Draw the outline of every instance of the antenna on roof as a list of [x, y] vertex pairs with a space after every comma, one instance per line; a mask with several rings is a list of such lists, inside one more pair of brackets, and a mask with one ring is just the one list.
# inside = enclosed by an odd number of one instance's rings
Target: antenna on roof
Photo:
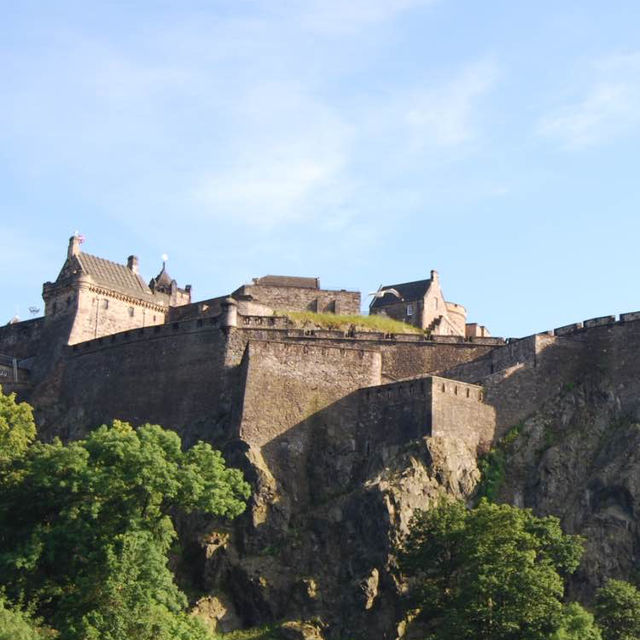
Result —
[[36, 315], [40, 312], [40, 308], [36, 306], [30, 306], [28, 309], [31, 315]]

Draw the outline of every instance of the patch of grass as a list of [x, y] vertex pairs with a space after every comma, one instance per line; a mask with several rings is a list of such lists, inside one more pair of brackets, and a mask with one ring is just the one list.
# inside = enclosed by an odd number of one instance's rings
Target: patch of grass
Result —
[[318, 313], [307, 311], [278, 311], [275, 315], [286, 316], [296, 327], [303, 328], [316, 327], [325, 329], [346, 331], [352, 329], [359, 331], [379, 332], [395, 334], [420, 334], [424, 333], [421, 329], [393, 319], [380, 315], [363, 316], [357, 315], [338, 315], [330, 313]]
[[218, 634], [218, 638], [221, 640], [281, 640], [282, 636], [278, 632], [278, 628], [273, 625], [269, 625], [261, 627], [243, 630], [239, 630], [223, 634]]
[[481, 474], [481, 480], [477, 494], [478, 499], [484, 497], [491, 502], [495, 501], [505, 478], [508, 453], [517, 439], [519, 435], [523, 425], [520, 423], [510, 429], [498, 442], [494, 448], [480, 458], [478, 464]]

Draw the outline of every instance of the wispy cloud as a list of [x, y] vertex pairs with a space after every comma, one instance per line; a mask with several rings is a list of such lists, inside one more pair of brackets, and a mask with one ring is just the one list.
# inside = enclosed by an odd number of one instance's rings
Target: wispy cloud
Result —
[[318, 217], [322, 209], [321, 204], [340, 195], [346, 188], [344, 172], [350, 154], [351, 128], [338, 113], [300, 87], [267, 84], [251, 89], [237, 107], [237, 129], [243, 133], [235, 142], [231, 157], [198, 177], [192, 193], [195, 205], [201, 209], [202, 215], [269, 227]]
[[606, 143], [640, 127], [640, 53], [611, 55], [597, 61], [592, 65], [591, 78], [587, 87], [582, 90], [582, 96], [553, 110], [540, 119], [537, 130], [539, 135], [556, 140], [564, 149], [580, 149]]
[[309, 30], [327, 33], [342, 34], [352, 32], [361, 28], [393, 19], [400, 14], [432, 4], [438, 0], [303, 0], [298, 3], [300, 11], [299, 18], [301, 24]]
[[428, 145], [449, 146], [457, 146], [468, 142], [476, 136], [475, 121], [479, 99], [495, 86], [498, 75], [498, 68], [495, 61], [486, 60], [469, 65], [450, 81], [442, 86], [419, 91], [411, 96], [412, 105], [407, 112], [405, 118], [411, 130], [415, 142], [420, 148]]

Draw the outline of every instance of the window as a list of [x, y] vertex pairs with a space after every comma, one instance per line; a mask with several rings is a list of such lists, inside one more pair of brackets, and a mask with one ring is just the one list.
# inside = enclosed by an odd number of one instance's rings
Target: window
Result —
[[413, 314], [413, 306], [412, 304], [408, 304], [406, 310], [406, 315], [408, 316], [412, 316]]
[[134, 317], [134, 312], [135, 312], [133, 307], [129, 307], [128, 312], [130, 317]]
[[109, 305], [109, 300], [107, 299], [103, 299], [102, 302], [102, 308], [104, 309], [108, 309]]
[[435, 309], [438, 309], [438, 298], [434, 298], [434, 303]]

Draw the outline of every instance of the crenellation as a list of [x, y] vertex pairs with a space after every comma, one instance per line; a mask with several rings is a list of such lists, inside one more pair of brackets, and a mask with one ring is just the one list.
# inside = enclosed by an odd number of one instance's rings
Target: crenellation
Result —
[[589, 328], [602, 326], [614, 324], [616, 322], [616, 318], [615, 314], [610, 316], [604, 316], [590, 319], [583, 321], [583, 328]]

